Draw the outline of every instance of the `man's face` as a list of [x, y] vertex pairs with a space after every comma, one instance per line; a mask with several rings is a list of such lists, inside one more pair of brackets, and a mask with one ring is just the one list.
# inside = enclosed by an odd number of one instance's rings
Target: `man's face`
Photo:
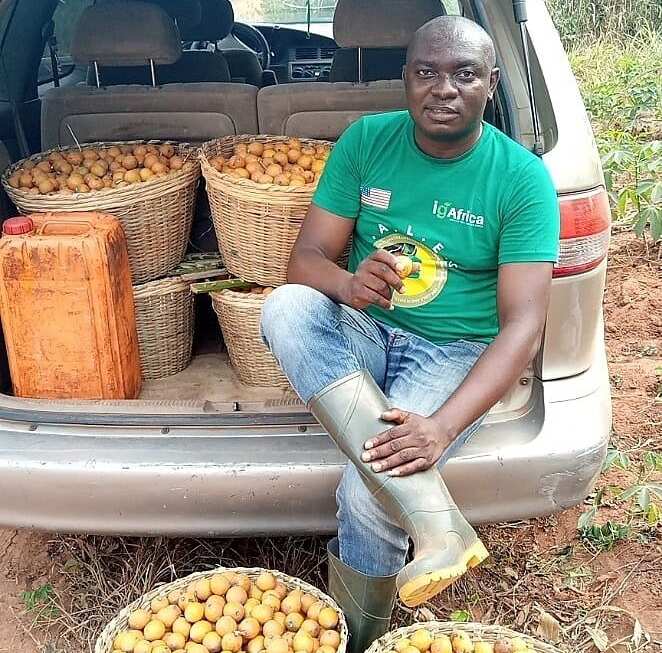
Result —
[[421, 39], [410, 54], [410, 59], [405, 69], [405, 82], [409, 110], [413, 120], [424, 135], [432, 140], [450, 142], [462, 139], [477, 128], [482, 118], [487, 101], [491, 98], [498, 82], [498, 69], [491, 68], [483, 48], [464, 42], [451, 43], [440, 39]]

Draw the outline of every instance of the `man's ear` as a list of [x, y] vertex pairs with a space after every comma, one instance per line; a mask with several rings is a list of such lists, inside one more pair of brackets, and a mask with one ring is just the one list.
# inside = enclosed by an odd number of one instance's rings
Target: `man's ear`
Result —
[[500, 78], [500, 69], [496, 67], [491, 70], [490, 76], [490, 80], [488, 97], [490, 101], [493, 97], [495, 92]]
[[403, 81], [406, 81], [406, 72], [407, 68], [406, 64], [402, 66], [402, 71], [401, 76]]

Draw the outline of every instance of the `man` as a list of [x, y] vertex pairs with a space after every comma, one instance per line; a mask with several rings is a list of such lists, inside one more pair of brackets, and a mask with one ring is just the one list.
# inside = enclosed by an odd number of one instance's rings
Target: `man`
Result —
[[[557, 195], [542, 162], [482, 119], [487, 101], [493, 97], [499, 78], [493, 42], [481, 27], [462, 17], [441, 17], [419, 28], [409, 46], [404, 74], [408, 111], [363, 117], [347, 129], [334, 148], [291, 257], [287, 285], [276, 290], [264, 304], [262, 335], [298, 394], [350, 460], [337, 493], [339, 537], [329, 544], [329, 589], [348, 615], [352, 651], [362, 650], [387, 628], [397, 588], [406, 605], [417, 605], [433, 596], [489, 554], [457, 508], [440, 476], [439, 468], [475, 432], [482, 418], [518, 378], [540, 347], [559, 235]], [[348, 272], [335, 265], [351, 236], [353, 242]], [[411, 258], [414, 275], [401, 279], [396, 255]], [[410, 536], [414, 543], [414, 559], [404, 566]]]

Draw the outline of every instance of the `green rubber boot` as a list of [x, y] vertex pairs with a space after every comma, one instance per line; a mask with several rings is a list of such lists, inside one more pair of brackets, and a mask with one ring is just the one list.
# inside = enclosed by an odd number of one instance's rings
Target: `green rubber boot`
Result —
[[386, 633], [389, 628], [396, 592], [396, 575], [381, 577], [366, 576], [340, 561], [337, 537], [327, 545], [328, 559], [328, 583], [329, 593], [344, 612], [348, 625], [349, 634], [348, 653], [363, 653], [375, 639]]
[[439, 593], [469, 569], [483, 561], [489, 554], [474, 530], [460, 512], [447, 489], [436, 467], [404, 477], [391, 477], [384, 473], [375, 473], [370, 466], [361, 460], [365, 441], [385, 431], [392, 425], [379, 417], [391, 407], [383, 393], [366, 370], [342, 378], [321, 391], [311, 400], [310, 410], [341, 450], [357, 468], [365, 484], [391, 517], [408, 533], [414, 543], [414, 559], [403, 568], [397, 576], [397, 586], [400, 598], [405, 605], [412, 607], [419, 605]]

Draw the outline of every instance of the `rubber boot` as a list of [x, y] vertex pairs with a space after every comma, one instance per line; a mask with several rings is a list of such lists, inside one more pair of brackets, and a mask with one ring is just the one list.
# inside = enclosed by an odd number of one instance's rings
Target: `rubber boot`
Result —
[[327, 546], [328, 558], [328, 583], [329, 593], [344, 612], [348, 625], [349, 634], [348, 653], [363, 653], [375, 639], [386, 633], [389, 628], [396, 592], [396, 575], [380, 577], [374, 577], [363, 574], [342, 562], [339, 556], [338, 539], [334, 538]]
[[436, 467], [404, 477], [393, 477], [372, 471], [371, 465], [361, 460], [365, 441], [387, 430], [393, 425], [380, 419], [381, 415], [392, 407], [369, 373], [363, 369], [339, 380], [324, 389], [311, 400], [310, 409], [341, 450], [355, 465], [366, 485], [385, 510], [410, 536], [414, 545], [414, 558], [397, 575], [397, 587], [401, 601], [410, 608], [419, 605], [439, 593], [469, 569], [483, 561], [489, 554], [474, 530], [460, 512], [447, 489]]

